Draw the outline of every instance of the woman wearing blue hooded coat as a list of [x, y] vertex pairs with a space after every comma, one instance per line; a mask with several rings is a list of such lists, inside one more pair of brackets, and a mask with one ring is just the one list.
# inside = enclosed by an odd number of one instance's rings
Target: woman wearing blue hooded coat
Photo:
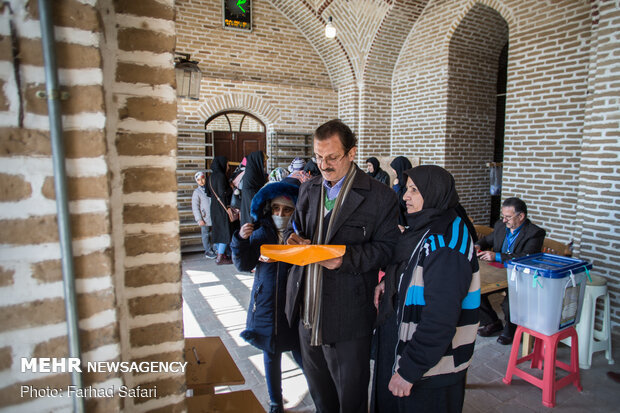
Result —
[[254, 223], [246, 223], [233, 236], [231, 244], [234, 264], [239, 271], [249, 271], [255, 268], [255, 276], [247, 316], [246, 329], [241, 333], [241, 337], [263, 351], [266, 381], [271, 403], [271, 412], [283, 412], [283, 406], [281, 382], [281, 356], [284, 351], [291, 351], [296, 362], [302, 366], [297, 327], [291, 329], [285, 315], [286, 286], [290, 264], [272, 261], [259, 253], [262, 244], [283, 244], [283, 231], [287, 228], [295, 207], [299, 189], [299, 181], [287, 177], [282, 181], [266, 184], [254, 197], [251, 204], [250, 213]]

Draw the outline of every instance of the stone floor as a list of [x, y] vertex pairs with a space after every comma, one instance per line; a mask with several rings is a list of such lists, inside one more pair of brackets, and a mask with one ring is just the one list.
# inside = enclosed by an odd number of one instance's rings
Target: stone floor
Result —
[[[269, 401], [263, 373], [262, 352], [247, 343], [238, 335], [244, 329], [246, 314], [253, 278], [252, 274], [237, 271], [233, 265], [216, 266], [214, 261], [205, 259], [201, 254], [183, 255], [183, 287], [185, 337], [220, 336], [247, 381], [244, 385], [221, 387], [215, 391], [251, 389], [264, 407], [268, 410]], [[469, 369], [464, 413], [491, 412], [540, 412], [552, 410], [543, 406], [541, 402], [542, 395], [541, 390], [517, 377], [513, 378], [512, 385], [506, 385], [501, 381], [505, 373], [511, 346], [498, 345], [495, 337], [484, 338], [478, 337], [473, 362]], [[556, 411], [567, 412], [606, 412], [620, 411], [620, 383], [615, 383], [605, 375], [610, 370], [620, 372], [620, 365], [609, 366], [603, 352], [594, 353], [591, 370], [581, 370], [582, 393], [570, 385], [556, 392]], [[283, 390], [286, 410], [292, 412], [314, 412], [314, 407], [304, 377], [290, 355], [286, 354], [283, 363]], [[562, 345], [559, 351], [559, 359], [568, 361], [570, 349]], [[620, 340], [614, 343], [613, 358], [620, 361]]]

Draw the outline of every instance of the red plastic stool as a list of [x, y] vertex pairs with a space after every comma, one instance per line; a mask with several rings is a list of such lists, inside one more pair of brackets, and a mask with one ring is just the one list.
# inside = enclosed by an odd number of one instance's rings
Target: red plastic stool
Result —
[[[571, 383], [581, 392], [582, 388], [580, 384], [579, 365], [579, 354], [577, 345], [571, 345], [571, 359], [570, 366], [556, 359], [558, 341], [571, 336], [571, 343], [577, 344], [578, 340], [574, 327], [567, 328], [553, 335], [549, 336], [521, 326], [517, 326], [506, 373], [503, 381], [506, 385], [511, 383], [513, 374], [542, 389], [542, 402], [545, 407], [555, 407], [555, 391]], [[523, 333], [529, 333], [535, 340], [533, 352], [522, 358], [517, 358]], [[532, 359], [531, 368], [543, 369], [543, 376], [542, 380], [518, 368], [517, 365]], [[556, 381], [555, 371], [556, 366], [570, 373], [565, 377]]]

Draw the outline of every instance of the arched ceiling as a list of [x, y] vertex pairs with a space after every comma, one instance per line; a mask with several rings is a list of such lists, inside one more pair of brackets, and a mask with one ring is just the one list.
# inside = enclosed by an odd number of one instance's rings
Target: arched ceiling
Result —
[[[270, 2], [294, 24], [315, 48], [325, 63], [335, 89], [351, 83], [370, 82], [390, 86], [393, 69], [400, 50], [415, 22], [422, 12], [429, 0], [270, 0]], [[338, 32], [336, 39], [327, 39], [324, 35], [325, 24], [331, 15]]]

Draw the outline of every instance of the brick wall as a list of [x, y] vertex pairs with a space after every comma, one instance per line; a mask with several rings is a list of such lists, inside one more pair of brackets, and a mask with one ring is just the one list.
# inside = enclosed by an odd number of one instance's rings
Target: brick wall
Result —
[[[148, 0], [137, 2], [127, 0], [99, 5], [106, 36], [102, 49], [107, 112], [106, 133], [110, 171], [112, 236], [114, 240], [114, 266], [122, 359], [129, 361], [183, 361], [183, 326], [180, 269], [179, 223], [176, 201], [176, 118], [177, 108], [172, 54], [175, 44], [175, 13], [173, 0]], [[129, 411], [162, 409], [178, 411], [184, 408], [185, 379], [182, 373], [125, 373], [122, 380], [130, 387], [157, 388], [157, 396], [152, 398], [125, 398], [124, 409]]]
[[[0, 40], [0, 77], [3, 84], [0, 101], [0, 293], [2, 320], [0, 324], [0, 350], [2, 357], [0, 368], [0, 407], [21, 404], [28, 411], [70, 408], [71, 398], [20, 398], [20, 385], [63, 387], [71, 383], [69, 374], [21, 373], [20, 358], [43, 357], [68, 357], [68, 347], [49, 129], [46, 100], [37, 98], [36, 91], [46, 91], [37, 2], [12, 2], [1, 7]], [[99, 37], [102, 31], [96, 9], [90, 5], [75, 1], [65, 0], [53, 2], [53, 17], [56, 31], [60, 87], [69, 93], [69, 98], [60, 102], [63, 115], [69, 205], [73, 247], [82, 360], [118, 360], [121, 356], [115, 297], [108, 175], [110, 171], [106, 159], [104, 92]], [[84, 385], [108, 386], [122, 384], [121, 379], [115, 375], [85, 374]], [[86, 407], [91, 410], [119, 410], [120, 400], [116, 398], [86, 400]], [[12, 41], [17, 47], [15, 58], [11, 49]]]
[[[470, 214], [488, 220], [488, 170], [483, 164], [492, 160], [492, 135], [494, 111], [493, 82], [479, 76], [485, 72], [492, 74], [501, 43], [499, 16], [506, 22], [509, 32], [509, 49], [504, 158], [503, 198], [516, 195], [527, 201], [531, 219], [546, 229], [548, 237], [564, 242], [575, 240], [577, 256], [593, 262], [598, 271], [608, 279], [614, 308], [612, 319], [617, 331], [620, 320], [617, 265], [609, 258], [618, 247], [615, 224], [611, 215], [618, 198], [615, 188], [618, 160], [618, 114], [616, 78], [612, 74], [618, 64], [611, 51], [618, 50], [618, 2], [574, 2], [495, 1], [469, 2], [434, 1], [429, 3], [417, 22], [399, 57], [393, 76], [392, 154], [420, 156], [423, 163], [439, 163], [454, 173], [460, 193]], [[488, 47], [475, 50], [473, 38]], [[466, 89], [474, 83], [478, 87]]]
[[617, 334], [620, 323], [620, 273], [617, 260], [620, 241], [618, 234], [618, 209], [620, 169], [620, 105], [618, 99], [620, 95], [618, 49], [620, 49], [620, 1], [597, 1], [593, 3], [593, 26], [590, 51], [588, 97], [586, 101], [585, 120], [580, 160], [576, 166], [579, 170], [576, 228], [581, 228], [582, 232], [575, 235], [578, 247], [578, 255], [587, 259], [593, 263], [595, 273], [606, 277], [612, 301], [612, 323]]
[[359, 107], [359, 115], [360, 119], [358, 131], [359, 144], [358, 153], [358, 158], [361, 165], [370, 156], [397, 156], [401, 153], [391, 153], [392, 99], [392, 77], [394, 73], [394, 68], [402, 47], [409, 33], [429, 1], [418, 1], [413, 3], [409, 2], [394, 2], [386, 12], [373, 37], [373, 41], [369, 50], [362, 73], [361, 103]]
[[[338, 93], [334, 88], [325, 63], [303, 33], [283, 14], [268, 1], [253, 2], [253, 32], [243, 32], [222, 28], [221, 2], [201, 0], [176, 1], [177, 23], [177, 51], [191, 54], [192, 60], [197, 60], [203, 73], [200, 101], [181, 99], [178, 103], [178, 129], [204, 129], [206, 120], [215, 114], [230, 110], [238, 110], [250, 113], [262, 121], [266, 127], [266, 148], [271, 160], [269, 165], [274, 167], [275, 154], [271, 153], [274, 144], [271, 140], [273, 131], [311, 132], [320, 124], [338, 116]], [[204, 168], [204, 160], [186, 158], [187, 150], [198, 149], [206, 137], [198, 132], [179, 138], [178, 178], [179, 184], [178, 198], [184, 244], [199, 243], [198, 228], [194, 221], [189, 200], [194, 187], [193, 175], [195, 170]], [[297, 141], [303, 142], [301, 135]]]
[[219, 111], [242, 109], [254, 114], [266, 124], [268, 129], [310, 131], [326, 120], [337, 115], [337, 96], [323, 62], [313, 47], [298, 29], [281, 13], [267, 2], [254, 2], [253, 7], [253, 32], [243, 32], [222, 28], [221, 3], [211, 1], [188, 0], [176, 2], [177, 18], [177, 51], [190, 53], [193, 59], [197, 60], [203, 73], [200, 101], [183, 100], [179, 102], [179, 125], [190, 125], [202, 128], [207, 118]]
[[465, 14], [452, 34], [448, 48], [447, 86], [448, 90], [446, 116], [445, 168], [451, 171], [459, 185], [461, 202], [474, 222], [488, 224], [491, 205], [489, 193], [489, 173], [485, 164], [493, 160], [496, 113], [497, 82], [500, 52], [508, 40], [508, 27], [506, 21], [492, 8], [478, 3]]
[[[65, 152], [81, 346], [82, 361], [181, 361], [183, 343], [175, 169], [176, 131], [176, 100], [171, 52], [174, 45], [174, 10], [172, 1], [133, 2], [89, 1], [60, 0], [52, 2], [61, 89], [69, 92], [68, 99], [62, 101]], [[37, 99], [36, 92], [45, 88], [37, 1], [7, 3], [0, 8], [0, 83], [0, 222], [0, 294], [3, 316], [0, 325], [0, 407], [20, 404], [25, 411], [71, 410], [71, 398], [20, 398], [20, 385], [59, 388], [70, 384], [69, 374], [20, 373], [20, 358], [68, 356], [67, 334], [46, 100]], [[184, 379], [183, 375], [84, 373], [84, 384], [105, 388], [120, 385], [150, 387], [157, 386], [157, 398], [85, 398], [86, 411], [178, 410], [184, 408]], [[15, 60], [11, 48], [13, 39], [18, 48]], [[20, 87], [13, 70], [18, 68]]]

